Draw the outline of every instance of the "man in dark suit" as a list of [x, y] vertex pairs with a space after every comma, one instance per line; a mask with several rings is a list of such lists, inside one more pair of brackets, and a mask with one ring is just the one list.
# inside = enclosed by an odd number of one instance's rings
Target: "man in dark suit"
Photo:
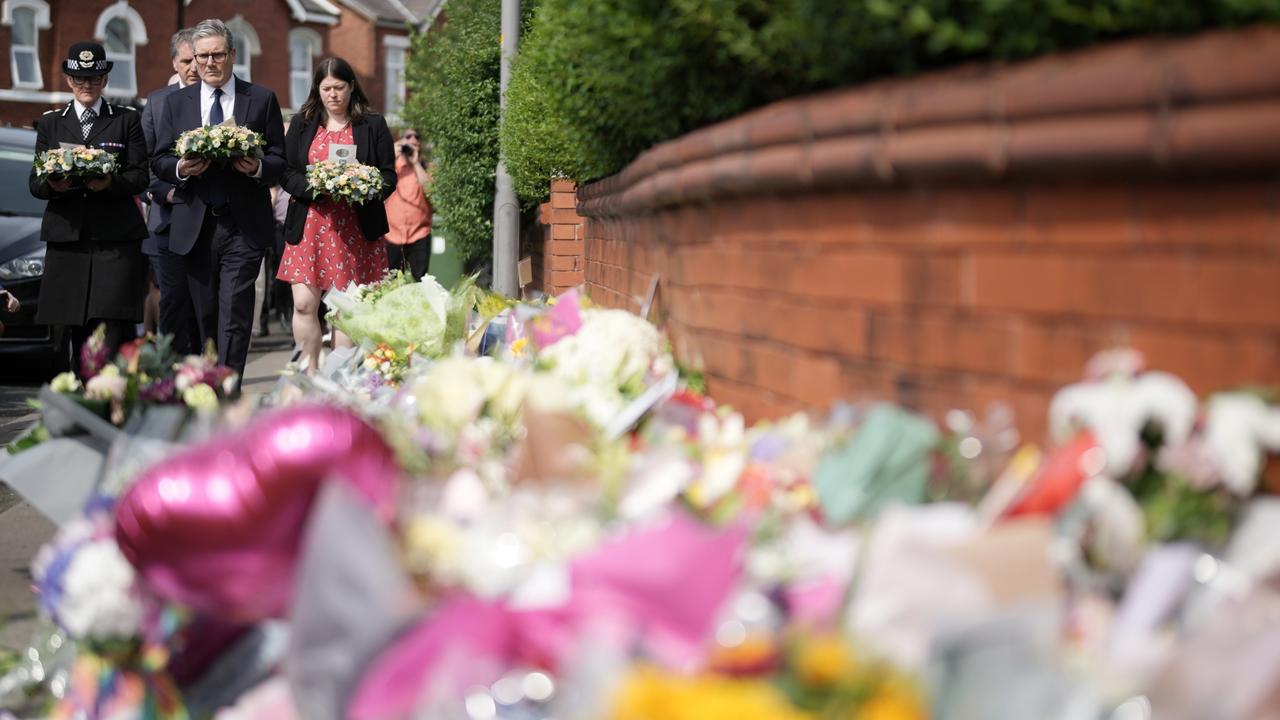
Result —
[[[163, 116], [158, 117], [156, 148], [151, 167], [157, 177], [175, 186], [169, 236], [169, 251], [182, 256], [202, 338], [216, 340], [219, 360], [243, 375], [253, 324], [254, 283], [266, 246], [273, 241], [274, 223], [269, 188], [278, 183], [285, 166], [282, 115], [276, 96], [270, 90], [234, 77], [235, 51], [230, 30], [218, 19], [200, 21], [192, 30], [192, 43], [201, 82], [171, 93], [165, 102]], [[262, 159], [241, 157], [223, 166], [214, 166], [204, 159], [176, 157], [172, 148], [182, 132], [204, 125], [216, 125], [233, 118], [235, 123], [262, 134], [267, 142]]]
[[[151, 204], [148, 219], [149, 237], [143, 243], [143, 252], [151, 259], [151, 266], [160, 294], [158, 327], [160, 332], [173, 336], [173, 348], [181, 354], [196, 354], [200, 352], [200, 337], [182, 256], [170, 252], [168, 240], [171, 210], [176, 198], [175, 186], [153, 175], [147, 194]], [[157, 118], [162, 116], [166, 99], [173, 92], [199, 81], [189, 29], [183, 29], [173, 35], [171, 42], [171, 59], [177, 82], [149, 93], [141, 118], [149, 156], [155, 154]]]
[[40, 177], [33, 168], [29, 178], [30, 193], [47, 201], [40, 236], [47, 244], [44, 273], [38, 303], [37, 322], [69, 329], [76, 357], [86, 337], [100, 324], [106, 325], [108, 350], [113, 353], [121, 342], [132, 338], [142, 314], [146, 267], [140, 244], [148, 232], [134, 197], [147, 185], [147, 150], [138, 113], [131, 108], [112, 105], [101, 98], [113, 63], [106, 59], [103, 47], [95, 42], [74, 43], [61, 67], [74, 99], [62, 110], [51, 110], [36, 120], [36, 154], [65, 145], [102, 149], [114, 156], [117, 167], [111, 174], [83, 180], [49, 175]]

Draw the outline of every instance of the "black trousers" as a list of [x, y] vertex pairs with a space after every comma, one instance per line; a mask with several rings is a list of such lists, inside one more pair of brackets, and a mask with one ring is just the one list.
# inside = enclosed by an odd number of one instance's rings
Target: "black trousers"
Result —
[[231, 215], [215, 216], [210, 212], [206, 212], [200, 233], [192, 249], [184, 258], [186, 274], [202, 341], [212, 339], [216, 344], [219, 362], [230, 367], [243, 377], [251, 338], [254, 304], [254, 285], [264, 253], [263, 249], [252, 245], [239, 229]]
[[420, 280], [428, 272], [432, 246], [432, 238], [430, 233], [424, 237], [405, 245], [387, 243], [388, 270], [402, 269], [410, 272], [415, 280]]
[[187, 281], [184, 257], [171, 252], [167, 249], [160, 249], [156, 255], [150, 257], [152, 268], [160, 294], [160, 310], [157, 324], [159, 333], [173, 336], [172, 348], [181, 355], [198, 354], [203, 350], [190, 289]]

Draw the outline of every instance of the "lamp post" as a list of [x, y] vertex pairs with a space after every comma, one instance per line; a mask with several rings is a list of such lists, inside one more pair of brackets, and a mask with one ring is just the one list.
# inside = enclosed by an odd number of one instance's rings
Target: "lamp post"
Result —
[[[492, 290], [508, 297], [518, 297], [519, 291], [517, 272], [519, 208], [512, 179], [500, 157], [496, 173], [494, 212], [493, 265]], [[519, 31], [520, 11], [520, 0], [503, 0], [501, 12], [500, 119], [500, 124], [505, 116], [506, 95], [511, 73], [511, 63], [516, 51]]]
[[176, 0], [177, 6], [177, 26], [176, 30], [179, 31], [185, 27], [185, 10], [186, 0]]

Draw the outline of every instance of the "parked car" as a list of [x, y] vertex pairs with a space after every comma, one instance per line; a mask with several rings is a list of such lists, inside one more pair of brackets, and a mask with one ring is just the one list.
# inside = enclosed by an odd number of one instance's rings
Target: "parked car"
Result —
[[47, 357], [60, 365], [65, 362], [70, 345], [58, 330], [35, 323], [39, 291], [44, 269], [45, 244], [40, 241], [40, 228], [46, 201], [31, 196], [27, 179], [33, 163], [36, 134], [33, 130], [4, 127], [0, 129], [0, 285], [17, 297], [23, 305], [18, 313], [1, 317], [6, 330], [0, 337], [0, 367], [18, 355]]

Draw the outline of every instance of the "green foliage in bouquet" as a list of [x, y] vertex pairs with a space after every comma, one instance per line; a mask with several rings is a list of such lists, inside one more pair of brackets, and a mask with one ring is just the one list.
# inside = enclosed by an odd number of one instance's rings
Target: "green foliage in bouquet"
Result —
[[642, 151], [659, 142], [778, 99], [892, 75], [906, 74], [973, 59], [1017, 59], [1131, 35], [1181, 32], [1260, 21], [1280, 22], [1280, 4], [1272, 0], [1232, 0], [1228, 2], [1123, 0], [785, 0], [543, 0], [523, 41], [508, 92], [508, 114], [502, 132], [502, 154], [524, 199], [545, 197], [550, 178], [562, 176], [582, 183], [614, 173]]
[[[500, 69], [500, 0], [454, 0], [448, 4], [446, 23], [413, 37], [406, 75], [409, 97], [401, 113], [408, 125], [415, 127], [432, 146], [433, 178], [432, 203], [441, 220], [435, 232], [450, 239], [464, 262], [488, 259], [492, 250], [494, 182], [498, 156]], [[526, 0], [521, 5], [527, 17], [536, 3]]]
[[1154, 542], [1190, 541], [1212, 549], [1221, 549], [1229, 538], [1237, 518], [1238, 504], [1231, 494], [1222, 487], [1207, 489], [1196, 488], [1189, 479], [1178, 474], [1159, 470], [1150, 463], [1128, 486], [1143, 513], [1147, 538]]

